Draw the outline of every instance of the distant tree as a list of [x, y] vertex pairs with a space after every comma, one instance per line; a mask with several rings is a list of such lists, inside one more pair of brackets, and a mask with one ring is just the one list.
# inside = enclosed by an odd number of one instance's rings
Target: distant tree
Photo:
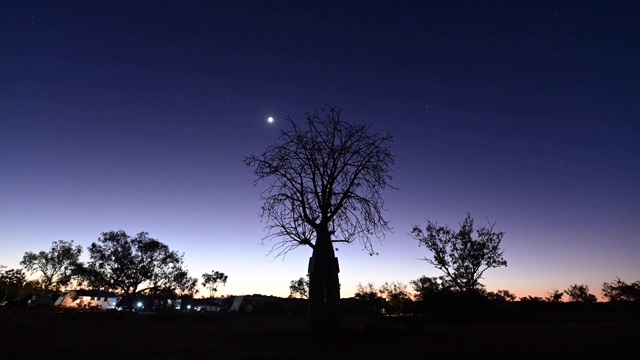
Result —
[[365, 285], [358, 283], [354, 297], [359, 300], [370, 301], [375, 301], [380, 295], [380, 291], [376, 287], [374, 283], [370, 282]]
[[518, 301], [523, 302], [544, 302], [544, 299], [540, 297], [528, 295], [529, 296], [520, 297], [518, 300]]
[[150, 295], [163, 296], [169, 298], [179, 295], [189, 294], [194, 295], [197, 291], [198, 279], [194, 277], [189, 276], [187, 269], [183, 267], [182, 259], [182, 255], [179, 255], [180, 261], [167, 266], [161, 266], [156, 274], [149, 283], [150, 285], [147, 290]]
[[294, 298], [296, 297], [301, 298], [308, 299], [309, 287], [309, 275], [307, 274], [306, 278], [301, 277], [296, 280], [292, 280], [289, 287], [290, 291], [289, 298]]
[[261, 195], [263, 202], [262, 215], [268, 222], [266, 239], [279, 238], [271, 251], [283, 256], [290, 250], [306, 245], [312, 248], [309, 294], [311, 329], [317, 331], [338, 328], [340, 294], [339, 269], [334, 247], [334, 243], [351, 243], [359, 239], [370, 255], [374, 254], [372, 237], [382, 239], [390, 227], [383, 215], [384, 207], [381, 191], [389, 186], [391, 167], [394, 161], [389, 145], [393, 137], [371, 131], [371, 126], [351, 124], [341, 119], [342, 109], [327, 105], [321, 109], [321, 113], [307, 114], [305, 124], [301, 126], [288, 117], [292, 130], [282, 131], [277, 143], [271, 146], [260, 156], [252, 155], [243, 159], [247, 165], [253, 167], [257, 178], [254, 185], [266, 180], [267, 186]]
[[487, 292], [485, 295], [489, 300], [505, 302], [511, 302], [516, 300], [517, 299], [516, 295], [512, 293], [508, 290], [498, 290], [494, 292]]
[[562, 300], [564, 293], [556, 289], [552, 289], [552, 291], [548, 292], [547, 291], [547, 296], [543, 299], [547, 302], [555, 303], [559, 303], [563, 301]]
[[73, 241], [68, 242], [63, 240], [53, 241], [50, 251], [41, 251], [37, 254], [32, 252], [26, 252], [20, 264], [28, 274], [40, 274], [39, 280], [42, 285], [41, 293], [45, 294], [68, 284], [71, 280], [75, 264], [78, 263], [80, 255], [82, 254], [82, 246], [73, 246]]
[[396, 281], [392, 282], [385, 282], [380, 288], [380, 293], [386, 297], [387, 303], [393, 307], [396, 311], [401, 313], [407, 303], [411, 301], [410, 295], [407, 290], [407, 285], [402, 283], [403, 282]]
[[607, 299], [611, 302], [628, 301], [636, 302], [640, 301], [640, 280], [633, 283], [627, 283], [623, 281], [618, 278], [616, 280], [611, 282], [603, 282], [602, 289], [603, 297]]
[[420, 301], [424, 301], [436, 294], [438, 294], [451, 291], [452, 284], [448, 283], [443, 276], [437, 277], [429, 277], [423, 276], [415, 280], [411, 280], [410, 283], [412, 285], [416, 300]]
[[577, 302], [590, 303], [594, 303], [598, 301], [595, 295], [589, 293], [589, 287], [583, 284], [577, 285], [579, 284], [573, 284], [563, 292], [568, 295], [570, 301]]
[[6, 301], [17, 297], [26, 282], [26, 278], [25, 274], [22, 269], [9, 269], [7, 270], [5, 266], [0, 266], [0, 294], [2, 294], [2, 300], [0, 300], [0, 304]]
[[190, 277], [180, 286], [176, 287], [176, 295], [179, 297], [188, 297], [192, 298], [196, 296], [199, 292], [198, 287], [197, 289], [198, 283], [198, 279], [194, 277]]
[[494, 224], [490, 224], [486, 227], [475, 228], [473, 220], [469, 213], [460, 226], [460, 230], [456, 232], [447, 226], [439, 226], [429, 220], [425, 232], [417, 226], [413, 226], [412, 235], [418, 241], [420, 246], [425, 246], [433, 255], [433, 259], [425, 257], [424, 260], [443, 272], [446, 280], [452, 283], [458, 291], [463, 292], [476, 291], [482, 288], [480, 281], [484, 272], [490, 268], [496, 268], [508, 265], [503, 256], [503, 250], [499, 247], [505, 232], [494, 232]]
[[221, 272], [211, 270], [213, 271], [210, 273], [204, 273], [202, 276], [203, 279], [202, 286], [206, 288], [210, 291], [210, 297], [214, 297], [218, 289], [217, 288], [218, 284], [225, 285], [228, 279], [228, 276]]
[[125, 232], [120, 230], [103, 232], [97, 243], [93, 242], [89, 248], [90, 260], [87, 264], [79, 264], [77, 272], [89, 286], [98, 289], [105, 289], [119, 291], [125, 296], [130, 298], [134, 295], [142, 292], [157, 293], [184, 290], [194, 285], [194, 279], [188, 276], [187, 272], [183, 267], [183, 256], [174, 251], [171, 251], [167, 245], [151, 237], [145, 232], [140, 232], [135, 237], [131, 237]]

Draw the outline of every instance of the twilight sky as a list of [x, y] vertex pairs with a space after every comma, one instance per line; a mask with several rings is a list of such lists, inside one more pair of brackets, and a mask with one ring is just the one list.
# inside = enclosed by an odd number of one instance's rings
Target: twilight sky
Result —
[[373, 124], [373, 130], [393, 134], [396, 159], [392, 182], [399, 190], [384, 192], [393, 231], [376, 249], [380, 255], [369, 257], [359, 244], [339, 247], [343, 298], [352, 296], [358, 283], [413, 280], [423, 275], [437, 276], [441, 273], [419, 258], [431, 255], [408, 235], [413, 225], [425, 226], [427, 219], [456, 228], [469, 211], [479, 224], [496, 221], [496, 229], [507, 231], [502, 244], [508, 267], [486, 271], [484, 282], [489, 290], [507, 289], [519, 296], [544, 296], [547, 291], [586, 283], [597, 296], [604, 281], [640, 279], [640, 121], [640, 29], [630, 2], [563, 1], [411, 2], [395, 1], [19, 1], [0, 5], [0, 264], [16, 268], [25, 251], [47, 250], [54, 239], [72, 240], [86, 248], [105, 231], [123, 229], [132, 235], [142, 230], [184, 254], [186, 264], [193, 277], [212, 270], [224, 271], [230, 279], [218, 294], [258, 293], [287, 296], [289, 281], [305, 275], [310, 248], [300, 248], [280, 260], [267, 255], [272, 243], [261, 244], [264, 226], [259, 217], [261, 203], [251, 169], [242, 163], [243, 156], [258, 154], [275, 141], [287, 115], [302, 122], [305, 113], [328, 103], [342, 107], [344, 121]]

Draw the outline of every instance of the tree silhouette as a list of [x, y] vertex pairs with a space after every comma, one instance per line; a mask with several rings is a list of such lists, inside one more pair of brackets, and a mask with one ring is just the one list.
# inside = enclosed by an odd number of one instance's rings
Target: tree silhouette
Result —
[[595, 295], [589, 293], [589, 289], [588, 285], [580, 284], [573, 284], [563, 292], [568, 295], [570, 301], [588, 303], [594, 303], [598, 301]]
[[415, 280], [411, 280], [410, 283], [412, 286], [415, 293], [416, 300], [421, 301], [425, 301], [430, 298], [437, 294], [448, 292], [452, 291], [453, 284], [447, 282], [444, 276], [436, 277], [431, 277], [423, 276]]
[[289, 297], [292, 298], [296, 297], [303, 298], [308, 298], [309, 290], [309, 275], [307, 274], [306, 278], [302, 277], [296, 280], [292, 280], [289, 287], [290, 291]]
[[640, 301], [640, 281], [628, 284], [616, 277], [616, 281], [603, 283], [602, 290], [603, 295], [607, 300], [612, 302], [625, 301], [633, 301], [637, 302]]
[[211, 270], [213, 271], [210, 273], [205, 273], [202, 275], [203, 281], [202, 286], [210, 290], [210, 297], [213, 297], [217, 291], [217, 285], [220, 284], [225, 285], [228, 279], [228, 276], [221, 272]]
[[53, 242], [50, 250], [37, 253], [29, 252], [25, 253], [20, 263], [27, 272], [32, 274], [37, 273], [41, 274], [39, 279], [42, 286], [42, 293], [44, 294], [67, 284], [71, 281], [74, 266], [79, 260], [82, 250], [80, 245], [74, 247], [73, 241], [58, 240]]
[[311, 328], [315, 331], [337, 328], [339, 319], [339, 269], [333, 243], [351, 243], [359, 239], [370, 255], [375, 254], [371, 238], [383, 239], [385, 232], [390, 230], [388, 221], [383, 218], [384, 204], [381, 191], [390, 186], [390, 172], [394, 159], [388, 146], [393, 137], [370, 131], [370, 126], [351, 124], [340, 119], [342, 109], [325, 105], [319, 113], [307, 114], [305, 125], [299, 125], [290, 118], [286, 119], [293, 129], [282, 132], [276, 144], [268, 147], [262, 155], [245, 157], [244, 162], [253, 168], [257, 178], [254, 185], [264, 181], [268, 184], [260, 196], [264, 202], [262, 209], [262, 218], [268, 222], [266, 239], [278, 238], [271, 251], [282, 257], [289, 251], [303, 245], [312, 247], [312, 254], [309, 266], [310, 282], [309, 295]]
[[516, 300], [517, 296], [508, 290], [496, 290], [495, 292], [491, 291], [488, 292], [487, 291], [485, 295], [487, 299], [494, 301], [505, 302], [511, 302]]
[[380, 295], [380, 290], [377, 289], [374, 283], [370, 282], [365, 285], [358, 283], [354, 297], [359, 300], [370, 301], [375, 301]]
[[439, 226], [429, 220], [424, 233], [418, 226], [414, 226], [411, 234], [418, 241], [420, 246], [425, 246], [433, 255], [433, 259], [424, 257], [424, 260], [443, 272], [446, 280], [452, 283], [458, 291], [463, 292], [475, 291], [481, 288], [480, 280], [487, 269], [507, 266], [507, 262], [503, 258], [503, 250], [499, 247], [505, 232], [494, 232], [494, 224], [490, 223], [488, 227], [475, 228], [473, 219], [469, 213], [460, 226], [460, 230], [456, 232], [446, 226]]
[[397, 312], [401, 313], [405, 306], [411, 299], [409, 294], [407, 290], [407, 285], [401, 282], [397, 281], [391, 282], [385, 282], [380, 288], [380, 293], [386, 297], [387, 303], [393, 307]]
[[537, 303], [546, 301], [541, 297], [528, 295], [527, 296], [521, 297], [518, 300], [518, 301], [523, 302], [532, 302]]
[[2, 300], [0, 300], [0, 304], [4, 303], [7, 299], [11, 299], [17, 297], [17, 296], [24, 285], [26, 281], [26, 277], [22, 269], [13, 269], [5, 270], [5, 266], [0, 265], [0, 291], [2, 294]]
[[548, 302], [554, 303], [558, 303], [562, 302], [562, 300], [564, 293], [556, 289], [553, 289], [549, 292], [547, 292], [547, 296], [545, 297], [545, 301]]
[[183, 256], [174, 251], [171, 251], [167, 245], [151, 237], [145, 232], [141, 232], [132, 238], [125, 232], [121, 230], [103, 232], [97, 243], [92, 243], [88, 249], [90, 254], [90, 261], [86, 264], [79, 264], [77, 272], [89, 286], [99, 289], [104, 289], [120, 291], [127, 297], [146, 291], [152, 293], [165, 293], [179, 290], [188, 291], [198, 281], [188, 276], [188, 272], [183, 267]]

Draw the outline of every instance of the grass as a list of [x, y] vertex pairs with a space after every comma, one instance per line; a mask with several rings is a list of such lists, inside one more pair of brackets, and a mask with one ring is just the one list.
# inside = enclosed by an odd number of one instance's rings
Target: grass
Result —
[[53, 358], [85, 356], [90, 359], [248, 359], [345, 359], [378, 358], [474, 358], [481, 357], [509, 358], [558, 357], [623, 358], [622, 353], [635, 347], [640, 334], [640, 323], [636, 321], [594, 321], [518, 322], [462, 324], [431, 323], [421, 318], [403, 317], [389, 317], [378, 323], [365, 316], [342, 316], [341, 321], [342, 329], [336, 333], [316, 335], [309, 331], [307, 318], [303, 316], [258, 317], [254, 316], [216, 316], [212, 314], [172, 313], [167, 314], [77, 313], [45, 313], [12, 312], [0, 314], [2, 349], [2, 359], [11, 359], [40, 357]]

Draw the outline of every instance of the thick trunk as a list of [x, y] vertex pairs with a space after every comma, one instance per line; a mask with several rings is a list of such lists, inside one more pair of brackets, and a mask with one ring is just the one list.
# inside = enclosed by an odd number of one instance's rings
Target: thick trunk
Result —
[[336, 330], [339, 325], [339, 307], [340, 293], [337, 261], [331, 240], [329, 230], [324, 231], [319, 231], [312, 257], [309, 272], [310, 277], [309, 292], [310, 318], [311, 330], [315, 332], [322, 332]]

